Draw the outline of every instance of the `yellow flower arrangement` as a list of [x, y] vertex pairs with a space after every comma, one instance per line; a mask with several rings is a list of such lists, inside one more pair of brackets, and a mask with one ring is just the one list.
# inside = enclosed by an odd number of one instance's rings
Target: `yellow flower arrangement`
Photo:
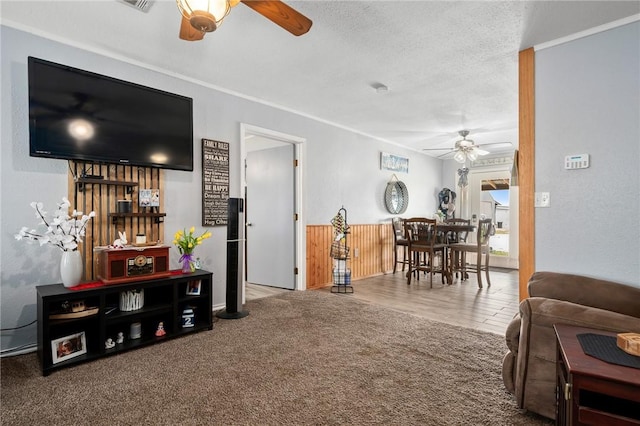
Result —
[[195, 269], [193, 255], [194, 248], [201, 245], [204, 240], [211, 237], [211, 232], [207, 231], [203, 232], [200, 236], [195, 236], [195, 228], [193, 225], [187, 233], [185, 230], [180, 230], [175, 233], [173, 243], [177, 248], [182, 257], [178, 260], [183, 264], [183, 272], [194, 271]]

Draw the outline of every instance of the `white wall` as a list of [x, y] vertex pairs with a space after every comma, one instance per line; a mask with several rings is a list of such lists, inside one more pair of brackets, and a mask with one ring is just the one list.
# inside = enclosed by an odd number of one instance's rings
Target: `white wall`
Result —
[[[535, 76], [536, 126], [535, 187], [537, 192], [550, 192], [550, 208], [536, 208], [535, 219], [535, 269], [583, 274], [640, 286], [640, 22], [630, 24], [556, 46], [537, 51]], [[565, 170], [563, 164], [565, 155], [590, 154], [591, 167], [581, 170]]]
[[[383, 193], [392, 172], [380, 170], [380, 151], [409, 157], [409, 174], [395, 173], [406, 184], [410, 195], [407, 216], [435, 212], [438, 192], [442, 184], [442, 162], [417, 152], [410, 151], [305, 117], [224, 93], [153, 70], [120, 61], [2, 26], [0, 35], [1, 73], [0, 210], [0, 288], [2, 329], [29, 323], [36, 318], [36, 285], [60, 282], [59, 269], [60, 252], [51, 247], [40, 247], [13, 240], [13, 235], [23, 226], [36, 226], [29, 203], [40, 201], [51, 207], [67, 194], [67, 165], [65, 161], [29, 157], [27, 56], [34, 56], [191, 97], [194, 101], [194, 172], [165, 171], [165, 241], [169, 243], [175, 230], [194, 225], [201, 228], [201, 138], [208, 138], [230, 142], [230, 196], [240, 197], [240, 122], [301, 137], [307, 140], [305, 172], [303, 178], [307, 224], [327, 224], [341, 206], [347, 207], [350, 224], [377, 223], [390, 220], [391, 215], [384, 210]], [[213, 237], [205, 242], [198, 253], [206, 269], [214, 273], [214, 305], [224, 304], [226, 228], [213, 227]], [[32, 325], [18, 331], [2, 333], [1, 350], [36, 343], [36, 327]], [[177, 268], [178, 253], [171, 250], [171, 268]]]

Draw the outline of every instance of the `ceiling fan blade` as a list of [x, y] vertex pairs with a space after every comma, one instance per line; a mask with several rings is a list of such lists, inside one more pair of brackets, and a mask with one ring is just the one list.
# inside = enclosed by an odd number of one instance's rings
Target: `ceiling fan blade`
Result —
[[436, 158], [444, 158], [451, 155], [454, 151], [452, 151], [436, 156]]
[[474, 150], [477, 155], [483, 156], [489, 154], [489, 152], [478, 148], [477, 146]]
[[494, 146], [492, 147], [497, 148], [500, 146], [504, 148], [508, 148], [513, 146], [514, 145], [510, 142], [496, 142], [498, 143], [494, 143], [482, 144], [476, 145], [476, 147], [483, 147]]
[[442, 148], [425, 148], [421, 150], [426, 151], [447, 151], [452, 152], [455, 150], [449, 147], [444, 147]]
[[296, 36], [302, 35], [309, 31], [312, 25], [312, 21], [308, 18], [289, 6], [278, 0], [240, 0], [246, 5], [289, 32]]
[[188, 41], [193, 41], [202, 40], [204, 36], [204, 32], [198, 30], [192, 26], [188, 19], [181, 15], [181, 19], [182, 18], [180, 27], [179, 38]]

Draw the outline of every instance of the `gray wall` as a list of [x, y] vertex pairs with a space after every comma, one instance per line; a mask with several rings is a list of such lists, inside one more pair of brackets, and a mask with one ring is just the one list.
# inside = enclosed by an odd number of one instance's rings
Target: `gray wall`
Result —
[[[536, 52], [536, 128], [536, 172], [535, 181], [536, 191], [550, 192], [550, 208], [536, 208], [535, 220], [536, 269], [576, 273], [614, 280], [640, 286], [640, 129], [640, 22], [630, 24]], [[591, 168], [580, 170], [565, 170], [563, 164], [565, 155], [590, 154]]]
[[[175, 231], [193, 225], [200, 229], [201, 219], [201, 138], [208, 138], [230, 142], [230, 196], [240, 196], [239, 138], [241, 122], [305, 138], [307, 142], [303, 181], [305, 198], [304, 209], [307, 224], [327, 224], [341, 206], [347, 208], [350, 223], [375, 223], [391, 220], [383, 205], [384, 190], [393, 173], [380, 170], [380, 150], [409, 157], [409, 174], [397, 173], [398, 178], [407, 184], [410, 194], [410, 203], [406, 215], [420, 215], [435, 212], [442, 173], [442, 162], [417, 152], [410, 151], [305, 117], [224, 93], [153, 70], [103, 56], [2, 26], [0, 37], [0, 49], [2, 64], [1, 84], [0, 207], [0, 288], [2, 329], [29, 323], [36, 318], [36, 285], [59, 282], [59, 264], [61, 253], [52, 247], [41, 247], [14, 240], [13, 235], [23, 226], [35, 227], [36, 222], [29, 202], [41, 201], [51, 210], [67, 192], [67, 161], [29, 157], [27, 56], [34, 56], [191, 97], [194, 101], [194, 173], [166, 170], [164, 195], [166, 216], [164, 241], [170, 242]], [[214, 273], [213, 305], [224, 304], [225, 248], [226, 228], [213, 227], [213, 237], [205, 242], [198, 252], [206, 269]], [[2, 334], [1, 350], [36, 343], [35, 324], [20, 330]], [[171, 249], [171, 268], [177, 268], [178, 253]]]

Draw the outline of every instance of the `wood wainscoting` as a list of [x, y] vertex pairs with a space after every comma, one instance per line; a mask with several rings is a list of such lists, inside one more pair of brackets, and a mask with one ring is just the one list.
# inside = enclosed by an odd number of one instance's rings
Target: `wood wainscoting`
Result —
[[[381, 224], [370, 224], [350, 225], [350, 233], [347, 237], [347, 244], [350, 250], [348, 266], [351, 270], [351, 279], [356, 280], [382, 274], [393, 270], [393, 230], [390, 222]], [[329, 225], [307, 225], [306, 234], [307, 289], [315, 289], [332, 285], [332, 275], [333, 261], [330, 257], [330, 248], [333, 238], [333, 227]]]

